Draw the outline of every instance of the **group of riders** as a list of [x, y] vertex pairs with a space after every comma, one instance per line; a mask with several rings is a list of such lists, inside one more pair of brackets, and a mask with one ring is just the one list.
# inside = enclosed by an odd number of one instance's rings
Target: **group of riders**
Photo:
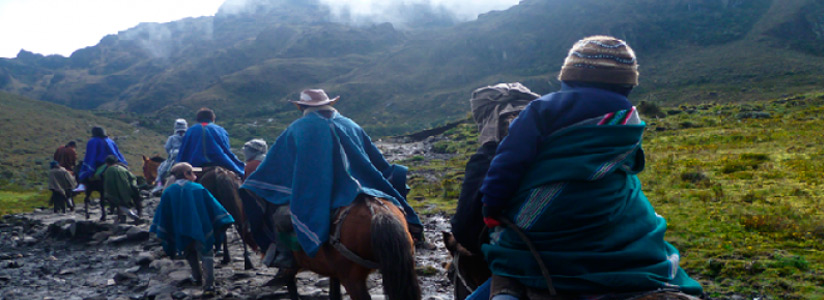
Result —
[[[641, 142], [645, 124], [627, 96], [638, 83], [638, 66], [634, 52], [624, 41], [608, 36], [593, 36], [577, 41], [569, 51], [559, 75], [561, 90], [540, 97], [519, 83], [500, 84], [474, 90], [470, 103], [479, 131], [479, 148], [467, 164], [456, 214], [451, 219], [453, 237], [465, 254], [482, 258], [479, 266], [489, 271], [466, 299], [686, 299], [703, 294], [702, 287], [679, 267], [679, 252], [663, 239], [667, 222], [657, 214], [643, 193], [637, 175], [645, 166]], [[169, 158], [158, 168], [158, 188], [162, 195], [150, 230], [160, 238], [168, 255], [183, 254], [192, 266], [193, 281], [203, 285], [204, 293], [214, 293], [212, 247], [226, 237], [220, 233], [236, 220], [198, 180], [206, 170], [219, 167], [233, 172], [242, 182], [238, 190], [276, 207], [270, 215], [249, 213], [247, 222], [274, 228], [274, 236], [255, 239], [265, 254], [263, 264], [285, 270], [297, 268], [292, 251], [301, 251], [312, 258], [329, 240], [334, 210], [349, 205], [362, 194], [388, 200], [403, 211], [408, 230], [418, 248], [434, 249], [425, 239], [421, 219], [407, 202], [406, 167], [389, 163], [360, 126], [333, 108], [340, 97], [329, 98], [322, 89], [305, 89], [293, 103], [302, 113], [270, 146], [258, 138], [243, 145], [245, 163], [230, 151], [228, 133], [215, 122], [215, 113], [206, 107], [197, 112], [195, 125], [189, 127], [185, 119], [177, 119], [165, 146]], [[103, 177], [106, 198], [117, 207], [118, 219], [134, 215], [128, 202], [135, 198], [134, 176], [126, 168], [126, 161], [101, 127], [95, 127], [76, 177], [80, 183]], [[70, 196], [74, 182], [71, 171], [76, 163], [69, 158], [75, 147], [73, 142], [56, 151], [49, 182], [56, 205]], [[453, 267], [462, 268], [456, 259]]]

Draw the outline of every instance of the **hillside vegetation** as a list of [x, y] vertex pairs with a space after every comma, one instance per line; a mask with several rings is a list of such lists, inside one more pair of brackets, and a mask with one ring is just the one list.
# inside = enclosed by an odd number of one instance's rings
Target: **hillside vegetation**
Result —
[[109, 136], [117, 142], [119, 148], [129, 163], [133, 173], [142, 175], [142, 164], [141, 155], [164, 154], [163, 145], [165, 137], [155, 132], [115, 120], [94, 115], [90, 112], [71, 109], [56, 104], [34, 100], [6, 93], [0, 91], [0, 190], [19, 190], [46, 189], [46, 174], [55, 149], [73, 140], [77, 143], [78, 160], [82, 160], [85, 153], [85, 146], [90, 136], [90, 131], [93, 126], [101, 126], [106, 129]]
[[[708, 103], [652, 110], [648, 102], [640, 106], [648, 125], [643, 146], [646, 154], [646, 169], [640, 175], [645, 193], [655, 208], [668, 222], [667, 240], [674, 244], [682, 253], [682, 267], [701, 282], [712, 297], [726, 299], [734, 295], [772, 299], [824, 299], [824, 206], [824, 179], [821, 172], [824, 167], [824, 136], [820, 133], [824, 120], [824, 91], [762, 101], [734, 104]], [[451, 159], [442, 160], [413, 157], [402, 162], [411, 166], [412, 202], [419, 210], [453, 212], [457, 201], [465, 163], [477, 147], [475, 125], [467, 123], [447, 132], [433, 144], [433, 150], [454, 155]]]

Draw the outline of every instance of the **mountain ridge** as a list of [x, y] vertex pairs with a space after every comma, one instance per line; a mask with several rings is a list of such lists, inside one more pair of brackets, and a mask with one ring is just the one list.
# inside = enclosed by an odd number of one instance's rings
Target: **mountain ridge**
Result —
[[[39, 55], [23, 51], [15, 59], [0, 59], [0, 90], [79, 108], [131, 112], [141, 116], [141, 125], [160, 130], [166, 125], [162, 120], [188, 115], [201, 106], [211, 106], [230, 123], [269, 122], [262, 128], [237, 125], [242, 137], [248, 137], [245, 132], [262, 131], [270, 138], [297, 116], [286, 102], [306, 87], [322, 87], [332, 94], [343, 95], [338, 108], [379, 136], [399, 134], [438, 125], [466, 116], [470, 91], [478, 87], [504, 81], [520, 81], [537, 92], [546, 93], [558, 88], [555, 77], [570, 45], [586, 35], [610, 34], [627, 40], [639, 55], [641, 81], [632, 98], [668, 103], [676, 103], [761, 98], [783, 93], [809, 91], [822, 76], [824, 50], [818, 51], [824, 41], [824, 5], [813, 0], [668, 0], [664, 1], [630, 0], [607, 2], [591, 0], [525, 0], [509, 9], [482, 14], [477, 20], [451, 25], [404, 29], [386, 23], [363, 26], [334, 22], [327, 8], [315, 1], [257, 0], [256, 9], [231, 15], [228, 1], [214, 17], [191, 18], [162, 24], [148, 23], [103, 38], [98, 45], [78, 50], [68, 58]], [[260, 9], [270, 4], [279, 9]]]

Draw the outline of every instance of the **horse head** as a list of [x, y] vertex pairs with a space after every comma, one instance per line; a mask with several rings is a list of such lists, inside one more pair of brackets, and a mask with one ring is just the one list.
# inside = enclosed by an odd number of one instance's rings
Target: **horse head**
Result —
[[442, 231], [443, 239], [444, 244], [453, 260], [446, 266], [448, 276], [455, 286], [454, 297], [457, 300], [463, 300], [479, 286], [485, 282], [491, 275], [491, 273], [481, 253], [473, 253], [460, 244], [455, 238], [451, 232], [446, 231]]
[[145, 180], [146, 178], [147, 183], [154, 184], [155, 181], [158, 175], [158, 168], [160, 164], [164, 161], [164, 159], [156, 155], [150, 158], [142, 154], [143, 164], [143, 173]]

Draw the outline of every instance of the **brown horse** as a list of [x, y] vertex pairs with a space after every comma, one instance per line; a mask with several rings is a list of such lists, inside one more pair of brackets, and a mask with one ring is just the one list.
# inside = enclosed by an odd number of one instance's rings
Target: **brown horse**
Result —
[[158, 175], [158, 169], [161, 163], [166, 160], [161, 157], [156, 155], [150, 158], [142, 154], [143, 164], [142, 169], [143, 171], [143, 175], [145, 179], [147, 184], [154, 185]]
[[[339, 209], [333, 216], [330, 240], [322, 245], [314, 257], [310, 257], [302, 251], [293, 251], [299, 268], [292, 274], [287, 286], [291, 299], [299, 300], [294, 276], [301, 270], [308, 270], [330, 278], [330, 299], [341, 300], [340, 284], [343, 285], [352, 300], [371, 300], [366, 283], [367, 277], [374, 269], [378, 269], [382, 275], [384, 294], [388, 300], [421, 300], [421, 292], [415, 269], [413, 240], [408, 230], [403, 212], [393, 203], [384, 199], [361, 195], [351, 205]], [[269, 206], [264, 210], [270, 212], [274, 211], [272, 204], [258, 198], [258, 203], [264, 203]]]
[[[244, 259], [244, 267], [248, 270], [254, 268], [249, 255], [247, 244], [255, 250], [259, 249], [251, 237], [251, 233], [247, 224], [242, 202], [238, 192], [241, 181], [239, 176], [233, 172], [221, 167], [206, 167], [198, 177], [197, 181], [205, 187], [232, 216], [235, 220], [235, 228], [243, 241]], [[228, 249], [228, 239], [224, 239], [223, 250], [223, 258], [222, 263], [229, 263], [231, 260]]]

